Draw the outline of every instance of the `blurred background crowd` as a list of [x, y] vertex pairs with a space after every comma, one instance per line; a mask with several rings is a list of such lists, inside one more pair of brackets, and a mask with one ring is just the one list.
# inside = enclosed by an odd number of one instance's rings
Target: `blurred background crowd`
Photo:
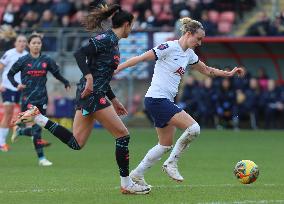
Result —
[[[133, 34], [126, 40], [121, 41], [120, 47], [121, 49], [122, 61], [134, 55], [140, 54], [164, 41], [179, 38], [179, 18], [188, 16], [201, 22], [205, 28], [208, 39], [200, 49], [196, 50], [201, 59], [219, 68], [227, 69], [237, 65], [244, 65], [248, 71], [244, 79], [233, 78], [233, 79], [206, 78], [194, 75], [186, 76], [179, 95], [176, 100], [178, 104], [195, 117], [204, 127], [215, 128], [277, 128], [284, 128], [284, 88], [283, 84], [284, 72], [284, 42], [283, 38], [284, 34], [284, 1], [277, 0], [141, 0], [108, 0], [107, 3], [120, 3], [124, 9], [132, 12], [136, 17]], [[0, 54], [13, 47], [13, 41], [17, 33], [29, 34], [34, 31], [38, 31], [44, 34], [44, 51], [56, 59], [62, 69], [63, 74], [75, 84], [79, 77], [80, 73], [72, 56], [73, 52], [91, 35], [83, 30], [81, 24], [82, 17], [99, 1], [84, 0], [0, 0]], [[145, 116], [143, 112], [143, 96], [149, 85], [153, 69], [153, 63], [144, 63], [134, 71], [126, 71], [116, 78], [113, 84], [118, 95], [122, 97], [131, 115], [126, 120], [135, 125], [144, 124]], [[57, 117], [71, 118], [73, 110], [74, 85], [73, 92], [69, 95], [64, 94], [56, 81], [52, 81], [53, 86], [48, 86], [51, 93], [49, 111], [49, 115]], [[224, 41], [224, 36], [230, 40]], [[261, 41], [259, 37], [264, 37]]]

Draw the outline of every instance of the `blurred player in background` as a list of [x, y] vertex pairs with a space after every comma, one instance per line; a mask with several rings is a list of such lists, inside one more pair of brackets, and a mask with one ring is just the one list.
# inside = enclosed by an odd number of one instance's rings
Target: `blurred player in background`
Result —
[[[29, 53], [24, 49], [26, 48], [27, 40], [24, 35], [19, 35], [16, 39], [15, 44], [15, 48], [9, 49], [11, 50], [6, 51], [0, 60], [0, 70], [3, 70], [2, 75], [2, 81], [0, 87], [0, 91], [2, 94], [3, 107], [4, 109], [3, 116], [0, 125], [0, 150], [6, 153], [9, 149], [9, 147], [6, 143], [6, 139], [8, 135], [11, 122], [14, 110], [14, 105], [19, 103], [20, 97], [20, 92], [10, 82], [7, 77], [7, 75], [13, 64], [21, 57]], [[15, 80], [20, 84], [20, 72], [15, 76]]]
[[[92, 131], [95, 121], [98, 120], [115, 138], [115, 151], [116, 159], [119, 169], [121, 181], [121, 192], [124, 194], [145, 194], [149, 193], [151, 189], [147, 186], [142, 186], [133, 182], [129, 176], [129, 154], [128, 145], [130, 137], [127, 129], [119, 117], [119, 115], [123, 115], [128, 114], [126, 110], [113, 93], [109, 84], [112, 78], [112, 76], [120, 61], [120, 54], [118, 44], [119, 40], [123, 38], [127, 38], [132, 29], [133, 21], [134, 18], [132, 14], [121, 9], [120, 5], [112, 5], [108, 7], [104, 6], [93, 9], [83, 22], [88, 31], [93, 31], [101, 27], [101, 22], [112, 16], [112, 28], [90, 38], [89, 43], [75, 52], [75, 57], [78, 65], [83, 74], [83, 76], [78, 84], [76, 100], [77, 109], [75, 115], [73, 127], [73, 133], [56, 123], [51, 121], [46, 117], [41, 114], [39, 109], [35, 106], [20, 116], [19, 120], [24, 122], [33, 121], [48, 130], [71, 148], [75, 150], [80, 150], [85, 144]], [[111, 100], [111, 104], [107, 99]]]
[[174, 98], [177, 93], [181, 78], [184, 74], [188, 65], [203, 74], [213, 77], [217, 76], [226, 77], [231, 77], [235, 74], [244, 75], [244, 69], [236, 67], [231, 71], [224, 71], [210, 67], [201, 62], [193, 49], [200, 46], [205, 34], [204, 29], [201, 23], [187, 17], [181, 19], [181, 27], [182, 35], [179, 40], [169, 41], [154, 48], [139, 56], [134, 57], [119, 65], [116, 73], [128, 67], [134, 66], [138, 63], [143, 61], [156, 60], [154, 71], [151, 84], [146, 94], [144, 103], [147, 110], [153, 118], [159, 140], [158, 144], [148, 151], [146, 155], [139, 165], [130, 174], [131, 179], [142, 185], [148, 186], [144, 179], [144, 173], [160, 159], [162, 155], [171, 150], [176, 129], [178, 128], [184, 131], [176, 143], [169, 157], [164, 163], [162, 167], [165, 172], [173, 179], [180, 182], [184, 180], [178, 170], [177, 164], [181, 154], [200, 133], [200, 126], [193, 118], [174, 103]]
[[[66, 89], [70, 89], [70, 85], [68, 81], [60, 73], [59, 68], [55, 61], [48, 56], [41, 54], [42, 42], [42, 36], [34, 32], [28, 39], [28, 44], [30, 52], [26, 55], [20, 58], [12, 67], [8, 73], [8, 78], [14, 87], [17, 87], [17, 90], [22, 91], [21, 100], [21, 110], [25, 111], [32, 105], [36, 105], [40, 109], [41, 113], [45, 115], [48, 101], [48, 97], [46, 88], [47, 76], [48, 71], [52, 73], [56, 79], [60, 80], [64, 84]], [[24, 136], [33, 137], [33, 141], [34, 145], [39, 161], [39, 166], [49, 166], [53, 164], [44, 157], [43, 147], [44, 145], [42, 142], [41, 135], [42, 129], [38, 124], [34, 124], [30, 127], [22, 128], [17, 128], [16, 132], [12, 136], [12, 141], [15, 141], [18, 136]], [[14, 76], [19, 72], [21, 72], [21, 83], [17, 82]]]

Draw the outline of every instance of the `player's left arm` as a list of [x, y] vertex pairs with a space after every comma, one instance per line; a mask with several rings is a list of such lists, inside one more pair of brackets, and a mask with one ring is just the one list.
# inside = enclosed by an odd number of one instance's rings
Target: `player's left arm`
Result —
[[59, 67], [54, 60], [50, 59], [50, 61], [48, 65], [49, 70], [57, 80], [61, 81], [64, 85], [66, 90], [69, 90], [71, 87], [69, 81], [66, 79], [60, 74]]
[[231, 77], [235, 75], [236, 74], [241, 77], [244, 76], [245, 72], [244, 68], [240, 67], [236, 67], [232, 70], [230, 71], [226, 71], [211, 67], [207, 66], [206, 64], [199, 60], [196, 64], [191, 65], [191, 68], [198, 71], [203, 74], [212, 77], [219, 77], [217, 76], [224, 77]]

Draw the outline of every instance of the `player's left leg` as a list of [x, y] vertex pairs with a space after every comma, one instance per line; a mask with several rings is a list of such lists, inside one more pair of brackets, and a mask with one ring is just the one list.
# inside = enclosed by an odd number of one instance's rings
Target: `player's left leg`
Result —
[[51, 166], [52, 164], [53, 163], [48, 160], [47, 160], [45, 156], [44, 157], [43, 146], [41, 136], [42, 129], [39, 125], [35, 124], [31, 127], [31, 134], [33, 137], [33, 142], [37, 156], [39, 160], [39, 165], [42, 166]]
[[181, 154], [189, 145], [200, 133], [200, 127], [196, 121], [188, 114], [184, 111], [181, 111], [173, 116], [169, 123], [170, 124], [185, 131], [183, 133], [177, 141], [168, 159], [164, 162], [163, 167], [164, 171], [172, 178], [177, 181], [183, 181], [183, 179], [178, 170], [177, 163], [179, 159]]

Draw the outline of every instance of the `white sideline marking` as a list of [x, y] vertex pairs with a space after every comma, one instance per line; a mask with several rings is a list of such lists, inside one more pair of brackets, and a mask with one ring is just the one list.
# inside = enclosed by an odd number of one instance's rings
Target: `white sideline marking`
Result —
[[[175, 188], [189, 188], [210, 187], [214, 188], [218, 187], [222, 188], [223, 187], [235, 187], [242, 186], [242, 184], [215, 184], [210, 185], [202, 184], [193, 184], [191, 185], [155, 185], [152, 187], [153, 189], [158, 188], [177, 189]], [[36, 193], [45, 192], [45, 193], [49, 192], [53, 193], [54, 192], [69, 192], [76, 191], [76, 189], [66, 188], [52, 188], [42, 189], [38, 188], [40, 189], [19, 190], [0, 190], [0, 194], [13, 193]], [[240, 202], [240, 204], [243, 204], [243, 202], [250, 203], [254, 202], [252, 203], [261, 202], [259, 201], [236, 201], [232, 202], [227, 203], [230, 204], [238, 204], [238, 202]], [[284, 186], [284, 184], [263, 184], [263, 186], [271, 187], [276, 186]], [[210, 203], [198, 203], [201, 204], [227, 204], [225, 201], [225, 203], [221, 202], [212, 202]], [[278, 204], [279, 203], [284, 203], [284, 200], [276, 200]], [[121, 187], [117, 186], [112, 189], [121, 189], [119, 188]], [[264, 203], [267, 201], [263, 200], [265, 201], [260, 201]], [[87, 191], [90, 188], [86, 188]], [[82, 188], [79, 189], [82, 190]]]
[[66, 188], [53, 188], [51, 189], [38, 189], [22, 190], [8, 190], [6, 191], [0, 190], [0, 194], [13, 193], [33, 193], [46, 192], [44, 193], [51, 192], [66, 192], [69, 190]]
[[[153, 189], [158, 188], [181, 188], [190, 187], [188, 188], [194, 187], [192, 188], [199, 187], [214, 187], [212, 188], [221, 187], [238, 187], [240, 186], [253, 187], [253, 185], [234, 184], [211, 184], [213, 185], [207, 184], [189, 184], [187, 185], [182, 184], [178, 185], [153, 185], [152, 187]], [[280, 186], [284, 186], [284, 184], [263, 184], [263, 186], [267, 187]], [[114, 188], [119, 189], [119, 187], [116, 187]]]
[[255, 203], [260, 204], [275, 203], [284, 203], [284, 200], [242, 200], [244, 201], [239, 201], [223, 202], [216, 201], [212, 202], [206, 202], [200, 203], [200, 202], [196, 204], [253, 204]]

